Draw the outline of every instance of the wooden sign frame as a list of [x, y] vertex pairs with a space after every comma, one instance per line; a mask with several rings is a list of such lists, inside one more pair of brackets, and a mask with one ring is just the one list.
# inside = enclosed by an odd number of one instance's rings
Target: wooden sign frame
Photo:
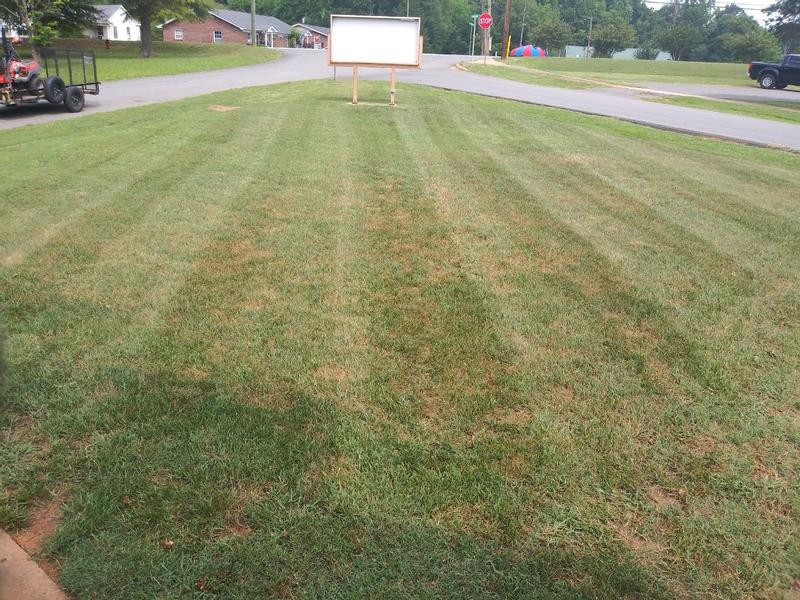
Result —
[[401, 17], [358, 15], [331, 15], [330, 30], [327, 49], [328, 65], [335, 67], [341, 66], [351, 67], [353, 71], [352, 86], [352, 104], [358, 104], [358, 71], [360, 67], [371, 68], [391, 68], [390, 87], [390, 106], [396, 106], [396, 70], [400, 68], [407, 69], [421, 69], [422, 63], [424, 38], [420, 34], [417, 46], [417, 59], [416, 64], [409, 64], [385, 62], [362, 62], [334, 61], [332, 56], [335, 40], [333, 20], [336, 18], [380, 20], [418, 21], [418, 30], [421, 30], [421, 19], [417, 17]]

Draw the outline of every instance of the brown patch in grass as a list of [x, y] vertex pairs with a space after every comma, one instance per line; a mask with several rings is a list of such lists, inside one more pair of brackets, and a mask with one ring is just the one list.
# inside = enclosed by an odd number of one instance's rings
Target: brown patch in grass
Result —
[[530, 464], [527, 458], [518, 452], [514, 452], [507, 457], [503, 464], [504, 469], [507, 477], [514, 480], [524, 479], [530, 471]]
[[286, 411], [293, 405], [288, 395], [278, 392], [270, 393], [253, 393], [243, 396], [240, 401], [244, 404], [281, 411]]
[[434, 525], [441, 526], [455, 523], [470, 531], [487, 531], [490, 527], [490, 523], [483, 513], [482, 508], [478, 503], [472, 504], [453, 504], [436, 510], [431, 513], [430, 518]]
[[338, 365], [326, 364], [316, 369], [314, 375], [318, 379], [333, 381], [339, 383], [350, 381], [352, 377], [351, 373], [344, 367]]
[[691, 453], [696, 456], [702, 456], [711, 452], [716, 448], [717, 444], [716, 440], [712, 437], [708, 435], [699, 435], [689, 439], [685, 443]]
[[217, 112], [224, 113], [230, 112], [239, 108], [240, 107], [232, 106], [215, 104], [210, 106], [210, 110]]
[[655, 542], [641, 538], [632, 532], [628, 524], [612, 525], [613, 530], [626, 547], [630, 549], [637, 557], [646, 561], [649, 559], [655, 559], [659, 553], [663, 551], [663, 548]]
[[647, 490], [647, 496], [657, 509], [663, 510], [680, 507], [681, 503], [680, 497], [672, 493], [659, 486], [649, 486]]
[[319, 462], [312, 463], [305, 475], [306, 481], [316, 483], [323, 481], [334, 483], [337, 487], [342, 488], [353, 476], [355, 469], [350, 460], [345, 454], [337, 453], [329, 456]]
[[14, 423], [13, 427], [6, 431], [5, 436], [6, 440], [10, 442], [18, 442], [29, 439], [32, 430], [34, 425], [34, 420], [29, 416], [23, 416]]
[[61, 521], [61, 511], [62, 501], [57, 498], [48, 503], [38, 507], [33, 510], [28, 527], [12, 535], [18, 545], [31, 555], [39, 553], [48, 539], [54, 535]]
[[217, 539], [246, 537], [248, 535], [252, 532], [251, 526], [243, 520], [238, 520], [229, 524], [227, 528], [221, 531], [220, 531]]
[[753, 471], [752, 478], [755, 481], [776, 481], [780, 479], [780, 477], [776, 470], [769, 468], [759, 460], [757, 460], [756, 465]]
[[204, 381], [208, 379], [208, 373], [204, 370], [197, 367], [188, 367], [181, 370], [181, 376], [186, 379], [194, 381]]
[[493, 410], [488, 413], [486, 419], [498, 425], [508, 426], [518, 428], [526, 427], [532, 420], [532, 415], [530, 411], [527, 407], [518, 407], [510, 408], [502, 407]]

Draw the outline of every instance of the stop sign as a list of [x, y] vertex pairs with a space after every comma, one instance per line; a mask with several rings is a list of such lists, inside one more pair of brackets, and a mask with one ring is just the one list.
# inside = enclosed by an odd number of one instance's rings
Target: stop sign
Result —
[[481, 14], [478, 20], [479, 26], [485, 30], [490, 28], [493, 22], [492, 14], [486, 12]]

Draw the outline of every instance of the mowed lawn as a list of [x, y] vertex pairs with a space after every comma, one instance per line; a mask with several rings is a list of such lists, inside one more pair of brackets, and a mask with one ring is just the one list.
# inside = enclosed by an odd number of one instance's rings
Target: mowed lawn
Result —
[[718, 100], [687, 96], [649, 96], [648, 100], [677, 105], [729, 113], [778, 121], [800, 124], [800, 102], [783, 101], [763, 102], [756, 101], [752, 102], [745, 102]]
[[[103, 41], [83, 39], [61, 39], [53, 42], [52, 48], [93, 49], [96, 54], [98, 77], [101, 82], [151, 76], [166, 75], [213, 70], [218, 70], [267, 62], [278, 58], [280, 53], [271, 49], [260, 47], [255, 48], [239, 44], [209, 44], [154, 42], [154, 55], [148, 59], [139, 59], [140, 42], [130, 42], [112, 41], [110, 49], [106, 49]], [[214, 74], [214, 78], [225, 74]], [[23, 55], [27, 48], [23, 47]]]
[[79, 598], [268, 597], [777, 597], [797, 587], [800, 574], [798, 469], [800, 441], [800, 287], [800, 155], [679, 135], [602, 118], [401, 84], [396, 109], [389, 109], [387, 83], [365, 83], [361, 106], [349, 105], [349, 83], [327, 81], [250, 89], [4, 132], [5, 151], [28, 168], [5, 171], [8, 194], [0, 203], [0, 292], [8, 368], [0, 450], [0, 523], [20, 538], [58, 526], [41, 551], [67, 591]]
[[549, 57], [544, 59], [530, 58], [512, 58], [507, 61], [512, 69], [489, 65], [484, 66], [480, 61], [466, 64], [468, 70], [535, 84], [575, 88], [592, 87], [593, 81], [599, 84], [644, 85], [648, 83], [675, 83], [729, 85], [757, 85], [747, 77], [747, 65], [734, 63], [711, 63], [684, 61], [627, 60], [596, 58], [592, 59]]

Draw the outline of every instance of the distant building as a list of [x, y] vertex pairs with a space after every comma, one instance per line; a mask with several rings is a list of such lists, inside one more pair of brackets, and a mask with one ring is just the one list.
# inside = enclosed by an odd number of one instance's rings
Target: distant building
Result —
[[0, 28], [5, 29], [6, 35], [9, 40], [15, 40], [24, 37], [19, 34], [15, 27], [0, 20]]
[[298, 45], [303, 48], [327, 49], [328, 45], [328, 41], [330, 33], [330, 28], [321, 26], [311, 25], [304, 23], [296, 23], [292, 27], [300, 32], [301, 36]]
[[[162, 24], [164, 42], [227, 43], [246, 44], [250, 42], [251, 20], [251, 13], [223, 9], [212, 9], [207, 18], [201, 21], [192, 21], [184, 19], [173, 19]], [[262, 15], [256, 15], [256, 25], [257, 45], [278, 48], [286, 48], [289, 44], [290, 25], [274, 17]]]
[[[584, 46], [568, 45], [565, 49], [565, 56], [569, 58], [588, 58], [592, 57], [594, 51], [592, 47], [588, 48]], [[635, 59], [637, 50], [636, 48], [626, 48], [628, 49], [613, 53], [611, 58], [616, 59]], [[671, 60], [671, 55], [667, 52], [660, 51], [654, 60], [662, 61], [665, 60]]]
[[141, 29], [139, 21], [132, 17], [122, 5], [93, 5], [99, 16], [91, 28], [84, 30], [84, 35], [92, 39], [118, 41], [141, 41]]

